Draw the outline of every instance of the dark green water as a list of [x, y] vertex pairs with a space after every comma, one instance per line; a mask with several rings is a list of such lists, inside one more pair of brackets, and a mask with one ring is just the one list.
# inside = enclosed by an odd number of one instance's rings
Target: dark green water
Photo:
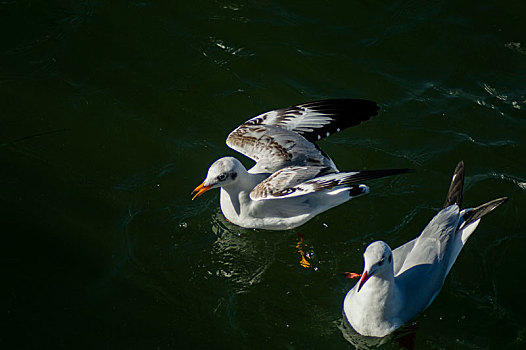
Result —
[[[0, 2], [0, 189], [3, 287], [1, 348], [15, 349], [352, 349], [340, 330], [342, 298], [355, 282], [341, 277], [343, 271], [362, 272], [362, 251], [371, 240], [382, 239], [394, 247], [415, 237], [443, 203], [453, 169], [461, 158], [466, 162], [465, 206], [473, 206], [504, 195], [511, 200], [484, 219], [454, 266], [439, 297], [417, 321], [416, 349], [523, 349], [526, 345], [525, 218], [526, 198], [526, 49], [523, 1], [382, 1], [205, 1], [4, 1]], [[223, 143], [228, 133], [240, 123], [261, 112], [311, 100], [342, 97], [369, 98], [383, 106], [379, 117], [320, 142], [342, 170], [412, 167], [417, 173], [371, 182], [371, 193], [323, 214], [298, 229], [286, 232], [249, 231], [227, 224], [219, 211], [217, 190], [190, 202], [190, 191], [202, 181], [210, 163], [221, 156], [236, 154]], [[303, 234], [302, 250], [312, 254], [310, 269], [301, 267], [297, 233]], [[387, 349], [400, 348], [396, 338], [381, 346]]]

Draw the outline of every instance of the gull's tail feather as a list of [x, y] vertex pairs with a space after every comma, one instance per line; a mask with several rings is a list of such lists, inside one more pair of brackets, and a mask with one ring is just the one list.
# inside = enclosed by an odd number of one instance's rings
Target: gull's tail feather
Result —
[[460, 161], [457, 165], [453, 175], [444, 206], [445, 208], [451, 205], [456, 204], [461, 208], [463, 194], [464, 174], [464, 162]]

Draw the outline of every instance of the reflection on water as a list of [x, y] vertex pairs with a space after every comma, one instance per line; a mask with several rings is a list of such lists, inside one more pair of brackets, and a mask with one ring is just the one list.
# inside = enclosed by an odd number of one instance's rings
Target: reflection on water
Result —
[[310, 259], [313, 253], [307, 252], [309, 253], [305, 253], [303, 249], [304, 244], [303, 240], [303, 235], [302, 235], [298, 233], [298, 238], [299, 240], [297, 244], [296, 243], [296, 248], [301, 257], [300, 264], [301, 267], [307, 268], [311, 267], [311, 266], [310, 262], [306, 259]]
[[264, 273], [273, 263], [275, 259], [275, 247], [283, 240], [276, 236], [269, 237], [268, 232], [241, 228], [227, 222], [219, 209], [217, 209], [211, 219], [211, 229], [216, 238], [210, 250], [210, 260], [208, 265], [211, 270], [210, 272], [219, 277], [227, 279], [233, 284], [236, 293], [241, 293], [245, 292], [253, 286], [259, 283]]
[[344, 314], [338, 327], [342, 333], [343, 337], [357, 349], [361, 350], [381, 348], [384, 349], [404, 349], [411, 350], [415, 349], [416, 338], [418, 329], [418, 324], [414, 322], [404, 326], [387, 336], [382, 338], [372, 337], [366, 337], [359, 334], [353, 329], [347, 321]]

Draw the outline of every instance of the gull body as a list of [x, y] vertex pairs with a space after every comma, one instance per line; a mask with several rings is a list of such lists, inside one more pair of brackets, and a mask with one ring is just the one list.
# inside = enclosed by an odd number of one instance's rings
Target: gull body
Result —
[[397, 174], [406, 173], [410, 169], [371, 170], [348, 172], [340, 172], [332, 161], [314, 142], [377, 115], [380, 106], [371, 101], [354, 99], [338, 99], [312, 102], [268, 112], [250, 119], [231, 132], [226, 141], [227, 145], [256, 161], [255, 165], [247, 170], [240, 161], [233, 157], [223, 157], [214, 162], [210, 167], [204, 182], [194, 190], [194, 198], [213, 188], [220, 188], [220, 206], [225, 217], [231, 222], [242, 227], [275, 230], [283, 230], [298, 227], [320, 213], [343, 203], [355, 197], [368, 193], [370, 188], [360, 182]]
[[460, 210], [464, 177], [464, 165], [461, 161], [457, 166], [449, 190], [444, 208], [433, 218], [418, 237], [393, 250], [384, 241], [377, 241], [370, 244], [364, 252], [364, 268], [361, 279], [346, 295], [343, 306], [345, 318], [355, 331], [365, 336], [384, 337], [417, 316], [431, 304], [438, 294], [446, 277], [467, 240], [477, 227], [482, 217], [506, 201], [506, 197], [500, 198], [476, 207]]
[[308, 195], [274, 200], [254, 200], [250, 198], [250, 194], [256, 186], [266, 179], [270, 175], [258, 173], [253, 174], [246, 170], [238, 160], [231, 157], [225, 157], [217, 161], [223, 163], [228, 162], [237, 163], [235, 173], [237, 174], [236, 181], [220, 186], [220, 204], [223, 214], [230, 222], [243, 227], [277, 230], [290, 229], [301, 225], [320, 213], [345, 202], [352, 198], [351, 189], [354, 189], [354, 197], [368, 192], [368, 186], [362, 185], [339, 188], [315, 192]]

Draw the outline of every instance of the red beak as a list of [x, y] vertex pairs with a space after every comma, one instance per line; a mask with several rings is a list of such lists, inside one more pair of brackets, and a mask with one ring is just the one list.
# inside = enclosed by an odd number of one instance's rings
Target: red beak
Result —
[[192, 200], [194, 200], [194, 199], [202, 194], [212, 188], [212, 186], [205, 186], [204, 183], [195, 188], [191, 194], [192, 196], [193, 194]]
[[364, 271], [358, 285], [358, 289], [357, 292], [361, 291], [360, 290], [368, 279], [372, 276], [366, 272], [368, 271]]

